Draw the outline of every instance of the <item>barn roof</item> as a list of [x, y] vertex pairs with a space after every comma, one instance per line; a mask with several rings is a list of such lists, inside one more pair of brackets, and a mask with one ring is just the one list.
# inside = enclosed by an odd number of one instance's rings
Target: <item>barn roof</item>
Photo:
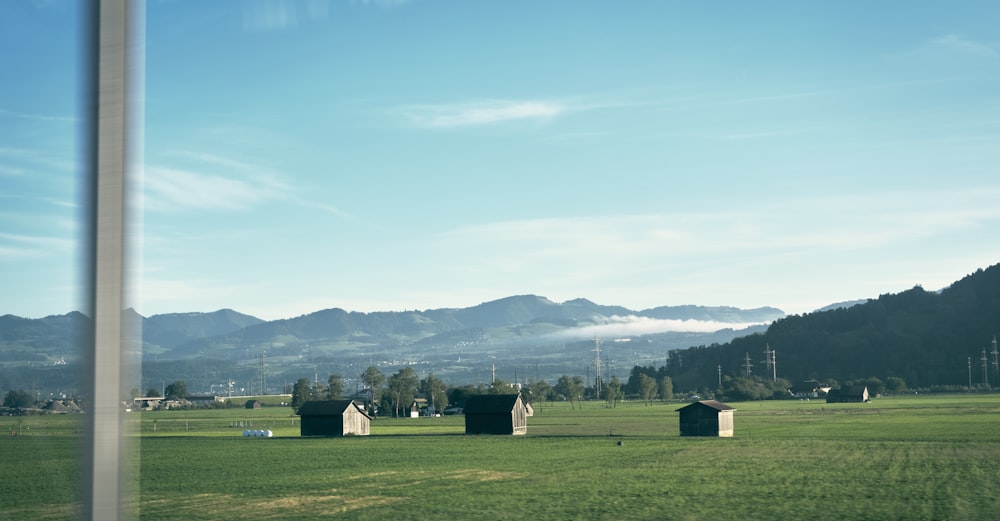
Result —
[[680, 408], [675, 411], [679, 411], [693, 407], [700, 406], [708, 407], [715, 410], [719, 411], [723, 411], [736, 410], [736, 409], [728, 405], [718, 401], [714, 400], [701, 400], [703, 401], [694, 402], [686, 406]]
[[366, 412], [362, 409], [352, 400], [314, 400], [305, 402], [296, 413], [301, 416], [327, 416], [340, 415], [346, 412], [352, 406], [356, 408], [363, 414], [368, 416]]
[[470, 397], [467, 401], [463, 411], [466, 415], [473, 414], [508, 413], [512, 411], [521, 395], [517, 394], [508, 394], [506, 395], [478, 395]]

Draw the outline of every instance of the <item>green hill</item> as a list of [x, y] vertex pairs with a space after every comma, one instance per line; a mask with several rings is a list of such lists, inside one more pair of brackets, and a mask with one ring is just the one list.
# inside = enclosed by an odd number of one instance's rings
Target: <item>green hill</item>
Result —
[[1000, 383], [992, 354], [994, 337], [1000, 332], [1000, 268], [999, 264], [971, 274], [939, 292], [929, 292], [918, 286], [897, 294], [887, 294], [858, 305], [802, 315], [792, 315], [776, 321], [763, 333], [734, 339], [726, 344], [694, 347], [672, 352], [667, 370], [677, 389], [713, 389], [717, 386], [719, 365], [724, 375], [744, 375], [744, 360], [749, 353], [753, 374], [764, 376], [763, 352], [768, 346], [775, 351], [777, 375], [794, 383], [812, 379], [855, 380], [874, 376], [883, 379], [891, 376], [902, 377], [910, 387], [963, 386], [968, 384], [971, 358], [973, 386], [984, 383], [982, 357], [985, 349], [987, 377], [993, 385]]

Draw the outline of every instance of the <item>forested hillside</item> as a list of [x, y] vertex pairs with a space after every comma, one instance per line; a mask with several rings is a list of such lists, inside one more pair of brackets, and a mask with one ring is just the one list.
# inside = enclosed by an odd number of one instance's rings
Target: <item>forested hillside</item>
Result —
[[982, 350], [987, 351], [986, 376], [993, 385], [1000, 383], [992, 352], [994, 335], [1000, 333], [1000, 268], [999, 264], [965, 277], [939, 292], [929, 292], [918, 286], [897, 294], [887, 294], [855, 306], [782, 318], [772, 324], [765, 333], [736, 338], [727, 344], [695, 347], [672, 352], [667, 370], [678, 389], [716, 389], [721, 365], [723, 376], [745, 375], [745, 360], [749, 354], [752, 374], [770, 378], [762, 352], [769, 347], [774, 350], [777, 376], [795, 384], [809, 379], [846, 381], [875, 377], [902, 377], [910, 387], [951, 386], [968, 385], [971, 356], [973, 385], [984, 384]]

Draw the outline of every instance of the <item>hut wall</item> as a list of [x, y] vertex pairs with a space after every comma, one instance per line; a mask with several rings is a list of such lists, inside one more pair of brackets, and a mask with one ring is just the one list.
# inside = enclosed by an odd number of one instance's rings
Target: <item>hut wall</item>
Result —
[[720, 427], [717, 411], [701, 407], [696, 407], [682, 411], [680, 419], [680, 436], [718, 436]]
[[507, 414], [466, 414], [466, 434], [514, 434], [512, 417], [510, 413]]
[[734, 434], [734, 428], [733, 411], [719, 411], [717, 417], [717, 424], [718, 436], [723, 437], [732, 437]]
[[368, 418], [354, 407], [349, 407], [343, 416], [342, 429], [342, 434], [347, 435], [369, 435], [370, 422]]
[[342, 436], [344, 433], [344, 425], [340, 416], [304, 416], [301, 418], [300, 431], [301, 436]]
[[513, 408], [511, 421], [513, 429], [512, 434], [517, 435], [526, 434], [527, 430], [527, 411], [523, 403], [518, 401]]

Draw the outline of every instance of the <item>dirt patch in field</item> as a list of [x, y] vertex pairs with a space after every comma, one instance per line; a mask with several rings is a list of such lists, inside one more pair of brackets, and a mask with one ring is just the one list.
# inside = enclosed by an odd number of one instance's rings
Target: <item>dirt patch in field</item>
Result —
[[346, 479], [356, 480], [359, 479], [367, 479], [379, 477], [392, 476], [401, 474], [403, 472], [397, 471], [386, 471], [382, 472], [378, 472], [356, 475], [351, 476], [347, 476]]
[[176, 514], [182, 514], [187, 511], [203, 513], [208, 510], [221, 513], [253, 511], [253, 519], [286, 519], [294, 512], [297, 516], [304, 510], [333, 514], [345, 513], [364, 508], [389, 504], [403, 500], [403, 498], [372, 496], [347, 496], [339, 495], [286, 497], [268, 500], [252, 501], [243, 497], [221, 494], [201, 494], [182, 499], [158, 500], [148, 501], [144, 504], [146, 511], [153, 512], [160, 508], [165, 508]]
[[306, 496], [282, 498], [268, 501], [250, 502], [246, 504], [253, 508], [254, 516], [259, 518], [260, 514], [280, 517], [283, 512], [292, 509], [298, 511], [302, 508], [315, 509], [320, 510], [325, 513], [344, 513], [363, 508], [388, 504], [402, 500], [402, 498], [392, 498], [372, 496], [364, 497], [353, 497], [332, 495], [330, 496]]
[[429, 479], [442, 479], [486, 482], [513, 479], [524, 477], [525, 474], [520, 473], [475, 469], [462, 469], [437, 474], [426, 470], [404, 471], [390, 471], [351, 476], [347, 479], [362, 479], [369, 480], [373, 478], [397, 477], [406, 481], [402, 483], [388, 484], [384, 482], [379, 483], [381, 487], [403, 486], [408, 487], [420, 484]]
[[486, 470], [467, 469], [451, 472], [444, 476], [455, 479], [479, 481], [483, 482], [515, 479], [524, 477], [524, 474], [509, 472]]

